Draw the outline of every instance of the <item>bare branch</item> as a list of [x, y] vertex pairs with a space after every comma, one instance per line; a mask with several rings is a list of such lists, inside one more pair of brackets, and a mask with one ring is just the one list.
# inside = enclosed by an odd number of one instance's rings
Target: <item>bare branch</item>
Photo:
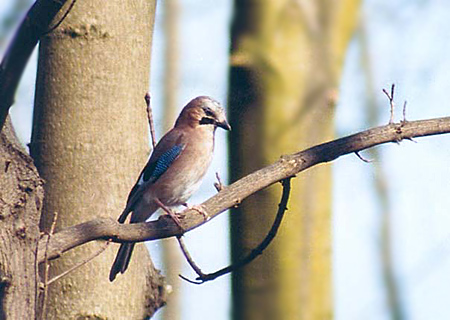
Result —
[[392, 84], [390, 94], [386, 89], [382, 89], [383, 92], [387, 97], [389, 101], [390, 105], [390, 115], [389, 124], [395, 123], [394, 122], [394, 110], [395, 106], [394, 104], [394, 100], [395, 84]]
[[43, 0], [35, 2], [22, 22], [17, 32], [0, 65], [0, 130], [2, 129], [10, 108], [14, 101], [15, 94], [20, 78], [31, 55], [40, 38], [49, 28], [51, 22], [67, 0], [61, 0], [57, 1], [51, 0]]
[[79, 262], [67, 270], [49, 280], [46, 285], [49, 285], [54, 282], [84, 265], [92, 260], [106, 250], [110, 242], [109, 240], [108, 240], [95, 253]]
[[407, 102], [405, 99], [403, 107], [403, 122], [404, 122], [408, 121], [406, 119], [406, 112]]
[[[450, 133], [450, 117], [395, 123], [374, 128], [342, 138], [318, 145], [294, 154], [283, 156], [276, 162], [252, 173], [224, 188], [214, 196], [202, 203], [206, 213], [212, 218], [238, 204], [244, 199], [256, 192], [286, 178], [293, 176], [317, 164], [332, 161], [343, 155], [353, 153], [385, 143], [426, 136]], [[48, 259], [54, 259], [64, 252], [87, 242], [98, 239], [107, 239], [111, 238], [113, 242], [137, 242], [165, 238], [183, 234], [170, 217], [162, 216], [156, 221], [131, 224], [121, 224], [109, 218], [100, 218], [61, 230], [52, 236], [48, 241]], [[196, 210], [183, 210], [180, 217], [181, 225], [186, 232], [198, 227], [206, 222]], [[38, 254], [38, 262], [44, 261], [45, 246], [48, 238], [44, 237], [40, 240]]]
[[157, 143], [156, 140], [156, 135], [154, 126], [153, 115], [151, 104], [151, 98], [150, 93], [147, 92], [145, 96], [145, 100], [147, 105], [147, 112], [149, 125], [151, 136], [152, 141], [152, 145], [153, 149], [155, 148]]
[[356, 154], [356, 156], [362, 161], [366, 163], [370, 163], [374, 160], [371, 160], [365, 159], [363, 156], [362, 157], [358, 151], [354, 153]]
[[185, 257], [198, 276], [195, 281], [190, 280], [185, 277], [180, 275], [181, 278], [193, 284], [201, 284], [208, 281], [211, 281], [219, 277], [232, 272], [248, 264], [261, 255], [275, 237], [280, 226], [285, 212], [287, 209], [287, 201], [288, 203], [291, 188], [290, 181], [292, 176], [282, 180], [283, 190], [277, 214], [273, 224], [270, 230], [262, 242], [245, 257], [234, 264], [219, 270], [213, 273], [204, 274], [199, 267], [195, 264], [190, 255], [185, 247], [181, 247]]
[[44, 273], [42, 285], [43, 292], [41, 313], [39, 318], [43, 318], [46, 313], [46, 309], [48, 292], [48, 284], [49, 286], [48, 277], [49, 267], [47, 251], [48, 253], [48, 244], [51, 237], [54, 233], [55, 228], [58, 216], [58, 212], [54, 212], [54, 214], [51, 225], [46, 244], [45, 254], [44, 261]]
[[[187, 248], [182, 237], [178, 235], [177, 239], [180, 246], [180, 248], [184, 256], [188, 263], [191, 267], [197, 274], [201, 279], [205, 276], [206, 276], [197, 265], [194, 261]], [[204, 282], [202, 281], [193, 281], [185, 277], [180, 274], [179, 277], [184, 280], [190, 283], [195, 284], [200, 284]]]
[[214, 183], [214, 187], [216, 188], [217, 192], [220, 192], [223, 188], [224, 187], [219, 174], [220, 173], [216, 172], [216, 176], [217, 182]]

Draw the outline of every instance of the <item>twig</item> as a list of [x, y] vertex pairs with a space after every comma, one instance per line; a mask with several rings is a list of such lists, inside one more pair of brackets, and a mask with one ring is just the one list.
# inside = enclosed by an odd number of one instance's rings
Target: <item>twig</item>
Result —
[[49, 268], [48, 257], [48, 247], [50, 240], [51, 237], [54, 233], [55, 228], [58, 216], [58, 212], [55, 212], [53, 216], [52, 224], [51, 225], [46, 243], [46, 247], [44, 263], [44, 277], [42, 285], [43, 285], [42, 306], [40, 318], [43, 318], [45, 314], [48, 292], [48, 284], [49, 286], [48, 277]]
[[[277, 214], [273, 224], [270, 230], [262, 242], [245, 257], [236, 263], [212, 273], [204, 274], [199, 267], [195, 264], [186, 248], [182, 248], [183, 253], [191, 266], [197, 274], [198, 276], [195, 281], [190, 280], [185, 277], [180, 275], [181, 278], [193, 284], [201, 284], [205, 282], [213, 280], [221, 276], [234, 271], [250, 263], [264, 251], [275, 237], [279, 228], [285, 212], [287, 209], [287, 201], [288, 203], [291, 187], [290, 182], [293, 177], [289, 177], [281, 181], [283, 186], [283, 190]], [[180, 241], [180, 246], [183, 244]]]
[[407, 121], [406, 118], [406, 110], [407, 102], [405, 99], [403, 107], [403, 121], [401, 122], [405, 122]]
[[366, 159], [362, 156], [360, 154], [357, 150], [355, 153], [357, 157], [361, 160], [366, 163], [370, 163], [374, 161], [372, 160], [370, 160]]
[[151, 105], [151, 98], [150, 93], [147, 92], [145, 96], [145, 100], [147, 105], [147, 112], [149, 125], [151, 136], [153, 149], [155, 148], [156, 144], [156, 135], [154, 127], [153, 115]]
[[[183, 236], [177, 236], [177, 239], [180, 246], [180, 248], [185, 258], [194, 271], [200, 276], [205, 276], [205, 275], [197, 265], [192, 258], [186, 246], [182, 237]], [[192, 283], [198, 284], [200, 284], [195, 281], [190, 280], [185, 277], [181, 275], [179, 275], [182, 279]]]
[[393, 84], [392, 83], [390, 95], [386, 89], [382, 89], [383, 92], [387, 97], [389, 101], [390, 105], [390, 115], [389, 124], [395, 123], [394, 122], [394, 110], [395, 106], [394, 104], [394, 100], [395, 84]]
[[75, 270], [89, 262], [106, 250], [106, 249], [111, 241], [112, 240], [107, 240], [104, 245], [104, 246], [99, 249], [99, 250], [89, 257], [81, 261], [67, 270], [49, 280], [47, 284], [48, 285], [56, 281]]
[[214, 187], [216, 188], [217, 192], [219, 192], [223, 189], [223, 185], [219, 174], [220, 173], [216, 172], [216, 176], [217, 182], [214, 183]]
[[[405, 99], [403, 107], [403, 121], [402, 119], [401, 123], [404, 124], [407, 122], [406, 117], [406, 112], [407, 102]], [[416, 143], [418, 142], [411, 137], [409, 137], [405, 138], [405, 139], [415, 143]]]

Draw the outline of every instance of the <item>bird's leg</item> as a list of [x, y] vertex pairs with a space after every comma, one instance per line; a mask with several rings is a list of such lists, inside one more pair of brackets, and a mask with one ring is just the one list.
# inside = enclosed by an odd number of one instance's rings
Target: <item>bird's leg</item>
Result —
[[181, 204], [187, 208], [187, 209], [191, 209], [196, 211], [201, 214], [204, 218], [205, 222], [206, 221], [210, 219], [210, 217], [207, 213], [202, 205], [193, 205], [191, 206], [186, 203]]
[[183, 232], [184, 230], [184, 229], [181, 225], [181, 223], [179, 219], [173, 211], [165, 205], [157, 198], [155, 198], [155, 201], [161, 209], [163, 209], [172, 219]]

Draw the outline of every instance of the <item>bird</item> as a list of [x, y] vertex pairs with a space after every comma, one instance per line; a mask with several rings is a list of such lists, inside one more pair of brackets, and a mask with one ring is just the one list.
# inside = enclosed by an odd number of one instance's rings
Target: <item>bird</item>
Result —
[[[193, 99], [183, 108], [178, 117], [173, 128], [164, 135], [155, 147], [147, 163], [130, 192], [124, 209], [118, 219], [118, 223], [124, 223], [131, 212], [130, 223], [137, 223], [145, 221], [160, 208], [164, 210], [173, 217], [174, 221], [180, 226], [178, 218], [172, 213], [171, 208], [182, 205], [188, 206], [186, 202], [198, 189], [212, 159], [214, 147], [215, 133], [218, 127], [228, 131], [231, 130], [224, 110], [216, 100], [207, 96], [200, 96]], [[135, 243], [122, 243], [110, 271], [109, 280], [113, 282], [119, 272], [123, 274], [128, 267]]]

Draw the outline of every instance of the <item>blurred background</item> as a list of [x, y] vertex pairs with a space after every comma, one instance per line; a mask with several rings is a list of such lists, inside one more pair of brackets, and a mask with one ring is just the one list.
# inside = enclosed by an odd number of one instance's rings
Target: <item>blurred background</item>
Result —
[[[332, 300], [323, 304], [326, 312], [315, 312], [302, 318], [323, 319], [322, 314], [338, 319], [448, 319], [450, 315], [447, 293], [450, 283], [450, 214], [450, 137], [443, 135], [381, 146], [361, 153], [372, 163], [364, 163], [353, 155], [345, 156], [328, 165], [333, 170], [330, 177], [331, 223], [323, 230], [314, 230], [330, 235], [331, 260], [324, 259], [325, 281], [318, 292]], [[381, 90], [395, 84], [396, 120], [402, 120], [401, 108], [407, 99], [406, 118], [412, 120], [449, 116], [450, 109], [447, 105], [450, 68], [449, 44], [450, 34], [450, 3], [445, 1], [403, 0], [365, 0], [356, 6], [355, 14], [347, 17], [344, 6], [336, 8], [345, 11], [341, 23], [347, 31], [341, 46], [342, 65], [336, 67], [330, 87], [337, 90], [326, 93], [336, 110], [329, 114], [333, 124], [322, 123], [338, 137], [387, 123], [389, 118], [389, 103]], [[237, 30], [242, 27], [249, 35], [257, 32], [239, 24], [248, 12], [238, 9], [244, 1], [218, 0], [212, 1], [168, 0], [158, 2], [152, 55], [151, 86], [157, 133], [160, 138], [185, 103], [197, 95], [210, 95], [226, 106], [233, 123], [237, 123], [236, 99], [242, 96], [227, 91], [239, 86], [232, 76], [241, 65], [239, 51], [243, 47]], [[158, 312], [157, 319], [230, 319], [237, 312], [232, 310], [232, 287], [238, 295], [247, 291], [234, 282], [229, 275], [199, 286], [177, 281], [178, 272], [193, 279], [195, 276], [169, 240], [147, 243], [157, 267], [172, 275], [171, 281], [175, 289], [173, 302]], [[196, 261], [207, 273], [230, 263], [229, 212], [186, 235], [186, 241]], [[26, 145], [30, 140], [37, 56], [36, 52], [30, 61], [21, 83], [11, 115], [21, 141]], [[215, 159], [201, 189], [190, 202], [199, 203], [214, 194], [215, 172], [219, 172], [223, 181], [228, 181], [229, 164], [226, 133], [217, 132]], [[4, 52], [8, 42], [32, 1], [26, 0], [2, 0], [0, 4], [0, 54]], [[324, 29], [319, 23], [332, 23], [312, 19], [320, 8], [305, 1], [291, 1], [303, 13], [303, 22], [313, 35]], [[305, 68], [313, 54], [311, 48], [303, 47], [302, 66], [289, 65], [290, 69]], [[327, 52], [334, 50], [334, 38], [330, 36], [317, 45]], [[238, 14], [232, 39], [230, 35], [234, 9]], [[329, 64], [325, 58], [316, 55], [314, 65]], [[259, 96], [254, 100], [273, 104], [274, 98]], [[302, 147], [288, 146], [285, 153], [299, 151]], [[264, 70], [254, 73], [263, 77], [273, 71]], [[317, 69], [317, 78], [326, 77], [327, 73]], [[231, 175], [233, 180], [252, 166]], [[267, 158], [259, 163], [270, 163], [278, 158]], [[290, 63], [289, 53], [284, 50], [286, 64]], [[270, 210], [275, 212], [277, 203], [275, 199]], [[301, 256], [308, 261], [313, 252]], [[352, 21], [352, 27], [345, 27], [347, 19]], [[302, 180], [305, 174], [300, 174], [296, 180]], [[239, 131], [230, 139], [238, 139]], [[280, 228], [288, 228], [288, 220]], [[230, 46], [233, 54], [230, 67]], [[299, 145], [307, 148], [309, 141]], [[270, 138], [270, 133], [262, 135]]]

